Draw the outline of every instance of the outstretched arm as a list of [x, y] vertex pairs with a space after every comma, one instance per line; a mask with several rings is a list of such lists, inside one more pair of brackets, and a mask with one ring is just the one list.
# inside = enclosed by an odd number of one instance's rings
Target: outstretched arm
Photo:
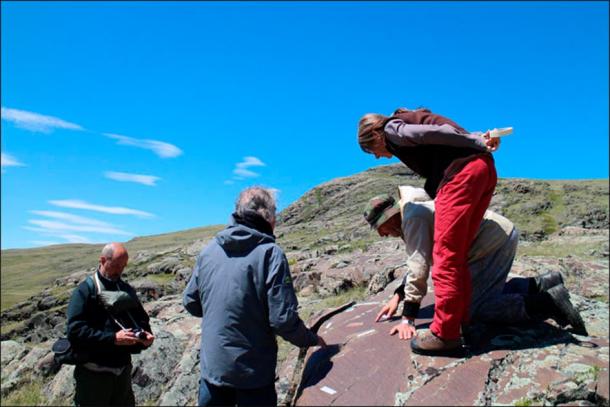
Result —
[[283, 254], [277, 249], [270, 260], [269, 271], [266, 283], [267, 287], [267, 297], [269, 313], [269, 321], [272, 329], [283, 338], [296, 346], [302, 347], [323, 345], [323, 341], [320, 341], [317, 335], [307, 328], [299, 316], [297, 311], [298, 303], [294, 290], [287, 260]]
[[482, 151], [487, 151], [486, 143], [480, 132], [469, 133], [461, 132], [449, 124], [437, 125], [431, 125], [409, 124], [400, 119], [393, 119], [387, 123], [384, 129], [389, 141], [399, 146], [408, 147], [413, 147], [419, 145], [442, 145], [456, 147], [472, 148]]

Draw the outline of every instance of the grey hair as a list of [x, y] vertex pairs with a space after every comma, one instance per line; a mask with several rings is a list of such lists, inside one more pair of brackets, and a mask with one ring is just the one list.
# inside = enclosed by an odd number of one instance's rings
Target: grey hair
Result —
[[275, 220], [276, 204], [274, 194], [271, 190], [258, 186], [254, 186], [245, 189], [241, 192], [236, 202], [235, 211], [239, 216], [243, 216], [245, 211], [252, 211], [256, 212], [264, 218], [268, 222], [272, 224]]
[[105, 245], [103, 249], [102, 250], [101, 257], [103, 257], [108, 260], [112, 260], [113, 255], [114, 253], [114, 249], [112, 243], [108, 243], [110, 244]]

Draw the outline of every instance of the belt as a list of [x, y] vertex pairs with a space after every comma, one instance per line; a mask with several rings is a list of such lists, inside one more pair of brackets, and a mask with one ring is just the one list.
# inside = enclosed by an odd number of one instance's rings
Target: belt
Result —
[[113, 368], [113, 367], [102, 366], [92, 362], [90, 362], [83, 364], [83, 368], [84, 367], [89, 370], [95, 372], [100, 372], [111, 373], [117, 376], [120, 376], [123, 372], [127, 366], [117, 367]]

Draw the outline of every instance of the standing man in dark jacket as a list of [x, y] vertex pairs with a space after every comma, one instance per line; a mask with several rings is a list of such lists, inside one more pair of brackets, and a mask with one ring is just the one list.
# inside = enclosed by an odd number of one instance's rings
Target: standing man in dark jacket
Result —
[[[84, 280], [73, 292], [67, 311], [67, 335], [73, 347], [90, 355], [86, 363], [76, 365], [74, 376], [76, 382], [75, 405], [136, 405], [131, 382], [131, 353], [138, 353], [152, 344], [154, 340], [149, 323], [149, 318], [138, 299], [134, 289], [120, 278], [128, 261], [128, 253], [121, 243], [110, 243], [105, 246], [100, 257], [98, 269], [94, 275], [86, 277], [93, 280], [93, 284]], [[129, 296], [122, 299], [122, 304], [129, 303], [129, 310], [109, 310], [101, 299], [108, 296], [104, 293], [122, 291]], [[138, 333], [138, 327], [144, 332]]]
[[183, 295], [184, 306], [193, 316], [202, 317], [200, 358], [201, 376], [198, 403], [202, 405], [277, 405], [277, 397], [274, 386], [277, 352], [276, 333], [298, 347], [325, 346], [323, 339], [305, 327], [297, 312], [298, 303], [294, 290], [287, 260], [281, 248], [276, 244], [273, 232], [275, 225], [275, 201], [270, 191], [259, 187], [252, 187], [242, 191], [236, 203], [236, 210], [228, 227], [219, 233], [200, 253], [193, 273]]

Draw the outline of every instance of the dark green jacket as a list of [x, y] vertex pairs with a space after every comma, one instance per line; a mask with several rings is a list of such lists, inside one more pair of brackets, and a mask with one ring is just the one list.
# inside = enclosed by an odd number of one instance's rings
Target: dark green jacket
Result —
[[[106, 310], [98, 299], [94, 284], [92, 289], [85, 279], [73, 292], [67, 310], [67, 337], [75, 348], [89, 351], [91, 355], [90, 361], [102, 366], [113, 367], [122, 367], [131, 363], [131, 353], [138, 353], [145, 348], [140, 344], [129, 346], [118, 346], [114, 344], [115, 333], [121, 329]], [[140, 328], [152, 333], [150, 327], [148, 315], [137, 298], [135, 290], [127, 283], [121, 280], [114, 282], [101, 276], [98, 269], [96, 272], [105, 290], [112, 291], [123, 290], [138, 301], [139, 307], [129, 312]], [[114, 316], [127, 328], [135, 328], [133, 323], [126, 314]]]

